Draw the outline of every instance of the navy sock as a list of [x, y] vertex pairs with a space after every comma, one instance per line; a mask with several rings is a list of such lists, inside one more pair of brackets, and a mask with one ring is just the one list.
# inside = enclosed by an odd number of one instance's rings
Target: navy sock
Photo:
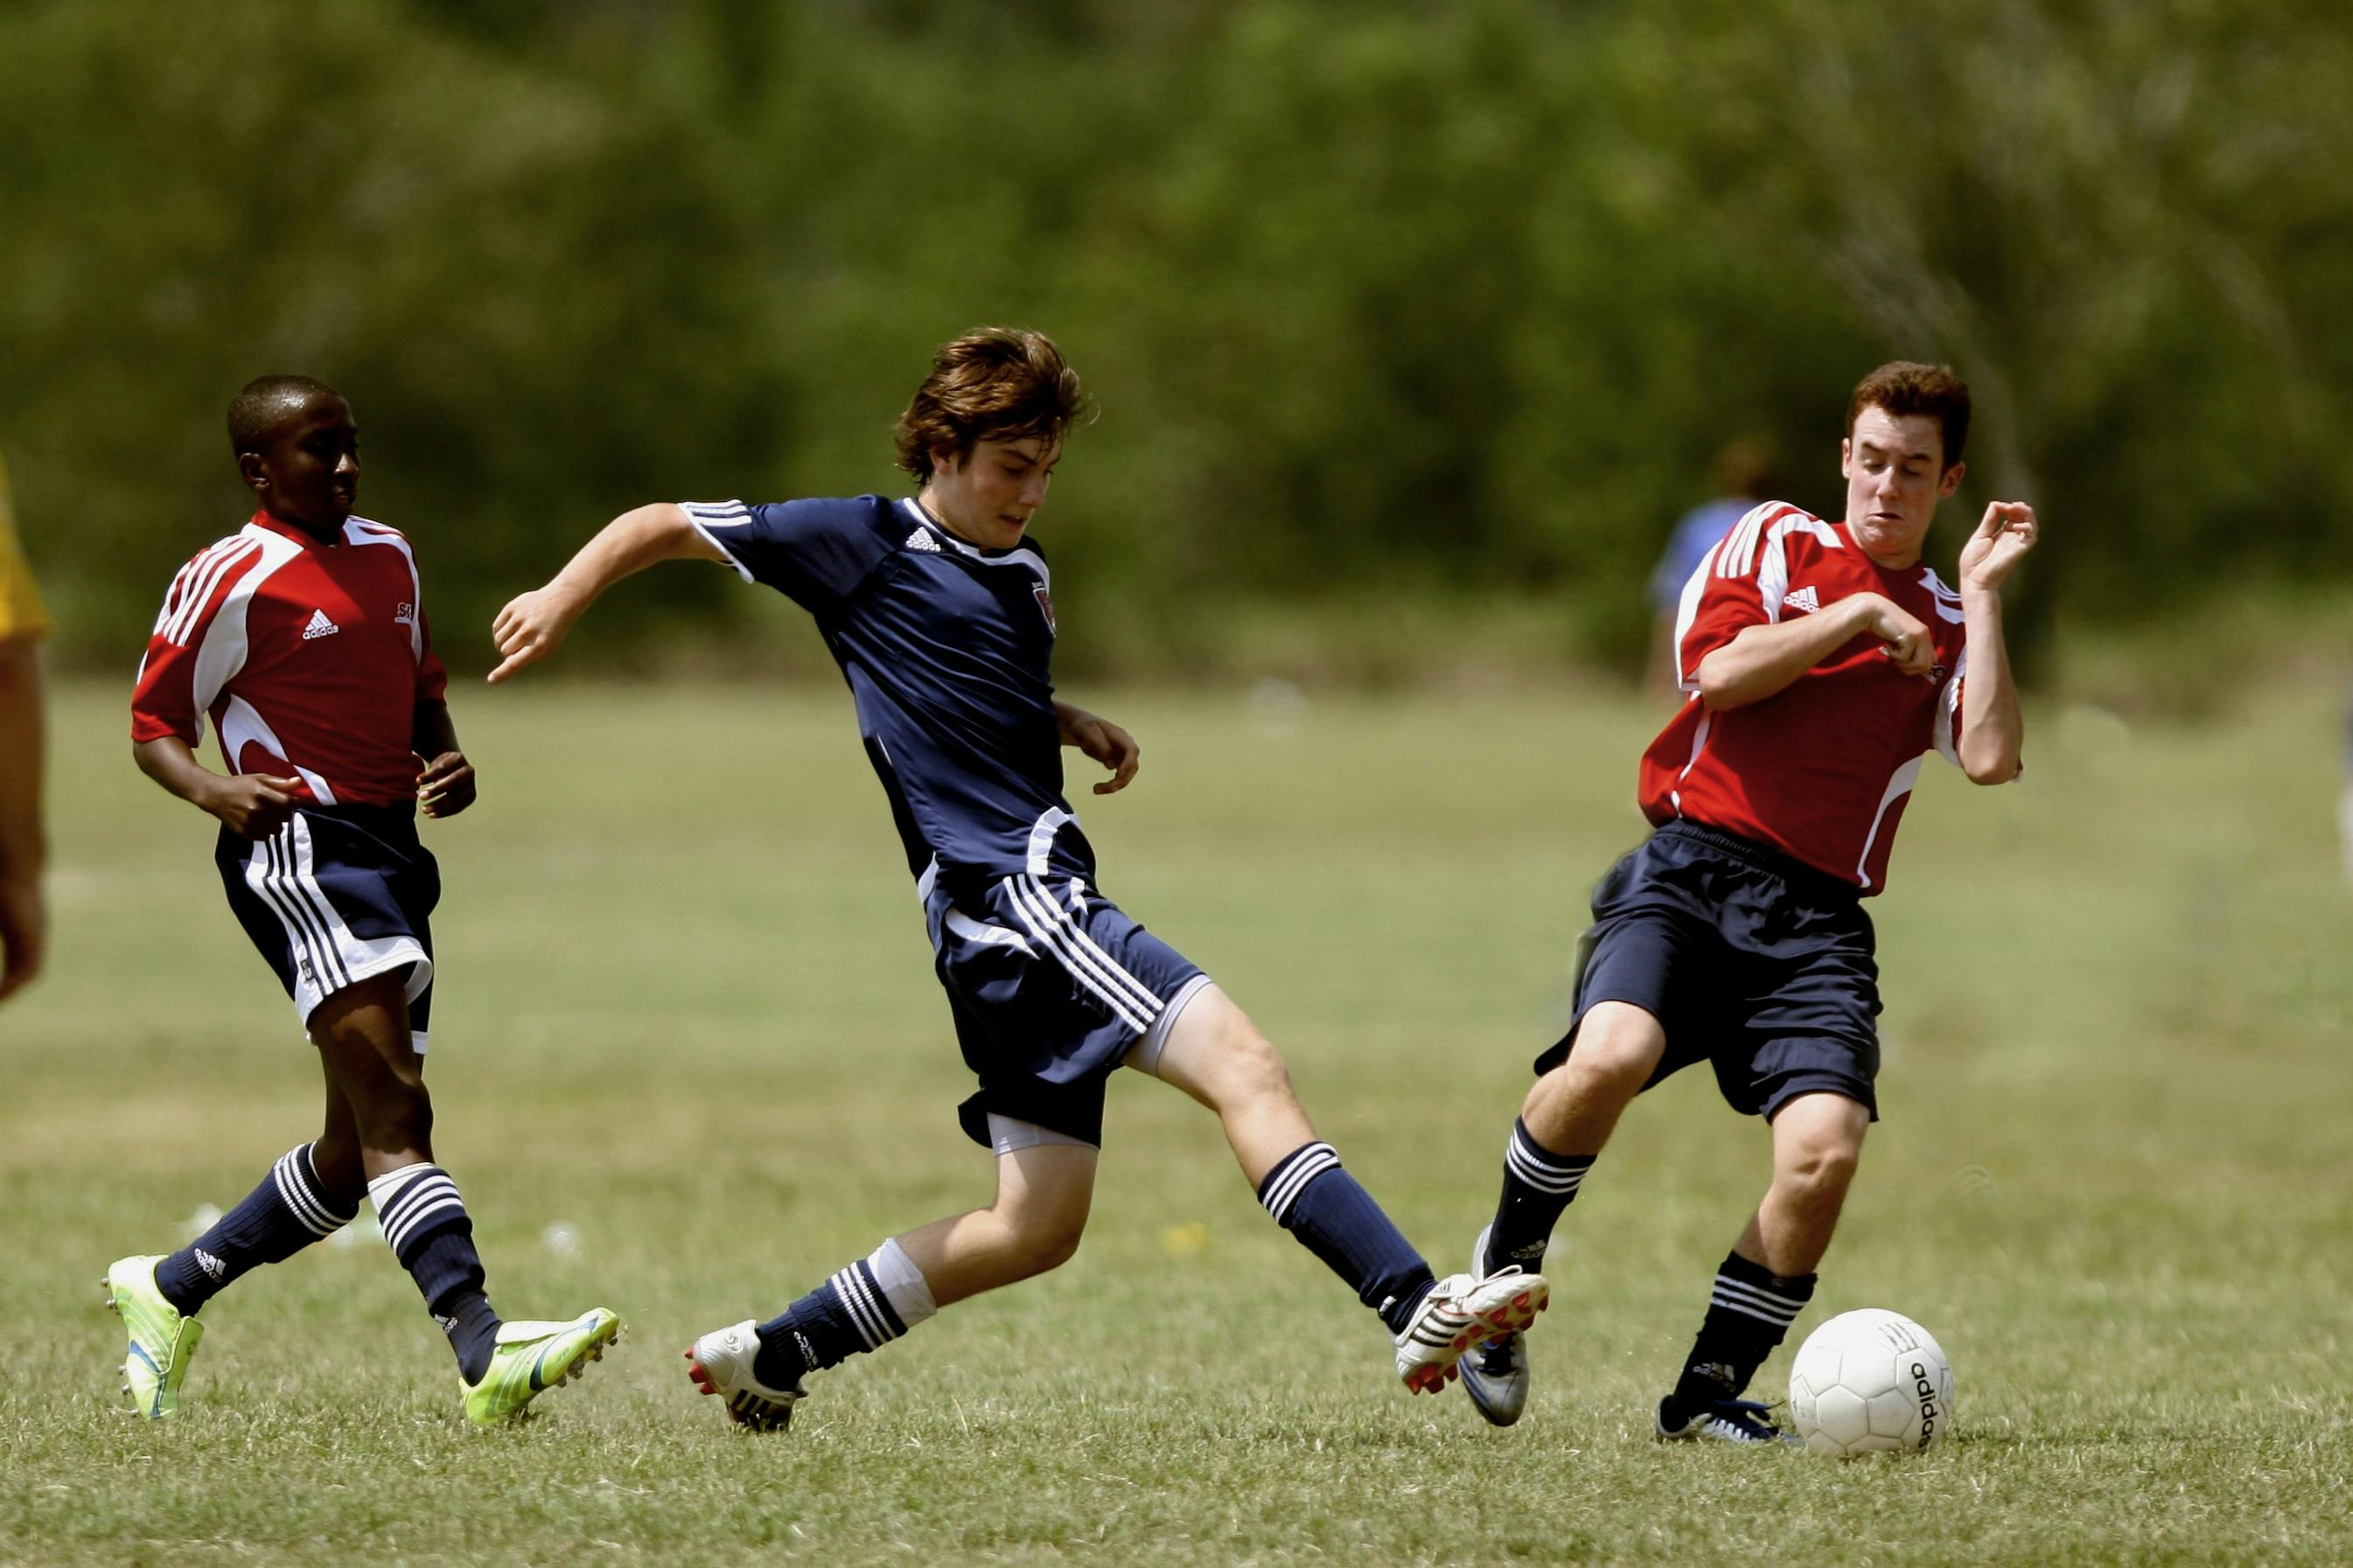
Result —
[[1733, 1252], [1725, 1260], [1714, 1282], [1711, 1303], [1684, 1368], [1660, 1419], [1670, 1427], [1682, 1425], [1718, 1401], [1738, 1397], [1811, 1298], [1818, 1276], [1779, 1277]]
[[433, 1317], [450, 1341], [465, 1381], [475, 1382], [489, 1369], [499, 1321], [484, 1293], [485, 1275], [473, 1242], [470, 1219], [454, 1183], [438, 1166], [428, 1163], [403, 1167], [370, 1181], [369, 1194], [395, 1257], [414, 1279]]
[[1514, 1263], [1532, 1273], [1540, 1270], [1551, 1234], [1566, 1207], [1572, 1202], [1596, 1156], [1558, 1154], [1547, 1150], [1532, 1136], [1524, 1120], [1517, 1120], [1506, 1149], [1504, 1181], [1496, 1213], [1489, 1229], [1484, 1258], [1479, 1260], [1482, 1273]]
[[256, 1266], [283, 1261], [350, 1221], [357, 1213], [357, 1203], [332, 1197], [318, 1178], [311, 1145], [301, 1145], [281, 1156], [258, 1187], [190, 1245], [160, 1260], [156, 1268], [157, 1287], [181, 1314], [194, 1316], [213, 1296]]
[[782, 1390], [797, 1387], [804, 1373], [834, 1366], [853, 1354], [873, 1351], [905, 1333], [908, 1329], [878, 1281], [869, 1261], [862, 1259], [841, 1269], [790, 1306], [785, 1313], [757, 1327], [760, 1347], [755, 1358], [753, 1376], [768, 1387]]
[[1393, 1333], [1401, 1332], [1435, 1282], [1430, 1267], [1362, 1186], [1345, 1170], [1331, 1145], [1318, 1141], [1293, 1152], [1271, 1168], [1258, 1188], [1258, 1197], [1270, 1215], [1355, 1289], [1361, 1301], [1379, 1313]]

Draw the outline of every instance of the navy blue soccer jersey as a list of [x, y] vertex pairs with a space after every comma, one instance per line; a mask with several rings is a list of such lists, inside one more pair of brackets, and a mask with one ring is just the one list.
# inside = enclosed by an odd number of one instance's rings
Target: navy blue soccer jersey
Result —
[[1039, 547], [1028, 540], [1008, 550], [982, 550], [945, 531], [913, 500], [867, 496], [767, 504], [681, 503], [695, 528], [749, 580], [780, 590], [811, 614], [851, 689], [867, 752], [887, 792], [913, 875], [935, 875], [951, 893], [1011, 875], [1093, 877], [1092, 854], [1063, 796], [1059, 722], [1052, 703], [1050, 660], [1055, 634], [1049, 569]]

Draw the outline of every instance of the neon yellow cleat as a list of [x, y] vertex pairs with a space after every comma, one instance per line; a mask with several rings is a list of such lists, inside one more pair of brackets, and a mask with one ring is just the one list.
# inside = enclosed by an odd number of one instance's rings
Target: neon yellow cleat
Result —
[[162, 1258], [154, 1256], [134, 1256], [113, 1262], [102, 1279], [107, 1309], [121, 1317], [129, 1337], [121, 1386], [141, 1417], [162, 1420], [174, 1415], [190, 1359], [203, 1334], [201, 1322], [183, 1316], [162, 1294], [155, 1282], [155, 1266]]
[[622, 1321], [609, 1309], [596, 1308], [570, 1321], [510, 1321], [500, 1325], [490, 1366], [479, 1383], [461, 1383], [466, 1420], [479, 1426], [490, 1426], [519, 1415], [542, 1392], [578, 1376], [618, 1338]]

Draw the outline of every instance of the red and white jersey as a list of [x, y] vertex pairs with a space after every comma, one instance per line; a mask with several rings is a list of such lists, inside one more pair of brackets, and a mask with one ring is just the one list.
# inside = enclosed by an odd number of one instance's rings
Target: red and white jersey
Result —
[[[1956, 763], [1966, 653], [1960, 598], [1923, 563], [1894, 572], [1881, 567], [1855, 542], [1846, 523], [1830, 524], [1786, 503], [1768, 502], [1747, 512], [1694, 574], [1680, 600], [1675, 650], [1685, 705], [1644, 753], [1640, 771], [1640, 805], [1656, 825], [1682, 816], [1761, 843], [1873, 894], [1884, 888], [1891, 842], [1926, 753], [1932, 748]], [[1867, 632], [1837, 647], [1775, 696], [1734, 709], [1711, 712], [1696, 692], [1700, 661], [1752, 626], [1782, 623], [1864, 591], [1883, 595], [1929, 627], [1937, 666], [1928, 678], [1904, 676]]]
[[229, 773], [299, 777], [316, 804], [391, 805], [413, 800], [418, 768], [411, 749], [416, 705], [444, 696], [447, 672], [431, 649], [415, 559], [406, 538], [392, 528], [358, 517], [346, 520], [340, 541], [331, 546], [261, 511], [238, 531], [197, 554], [175, 575], [142, 661], [132, 702], [134, 742], [177, 736], [195, 747], [209, 716]]

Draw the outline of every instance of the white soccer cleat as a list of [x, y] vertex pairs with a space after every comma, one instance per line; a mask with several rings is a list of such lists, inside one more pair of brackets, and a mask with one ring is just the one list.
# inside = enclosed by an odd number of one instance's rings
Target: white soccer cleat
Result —
[[761, 1384], [753, 1373], [760, 1345], [754, 1320], [748, 1321], [703, 1334], [686, 1352], [690, 1376], [703, 1394], [717, 1394], [725, 1398], [731, 1417], [740, 1425], [759, 1431], [782, 1430], [790, 1425], [793, 1406], [805, 1394], [797, 1385], [781, 1391]]
[[[1461, 1385], [1482, 1416], [1493, 1426], [1514, 1426], [1523, 1415], [1530, 1389], [1531, 1378], [1525, 1332], [1513, 1332], [1474, 1345], [1458, 1363]], [[1490, 1227], [1482, 1228], [1474, 1243], [1471, 1272], [1474, 1279], [1483, 1274]]]
[[1525, 1332], [1549, 1303], [1549, 1286], [1542, 1277], [1525, 1273], [1514, 1264], [1481, 1280], [1465, 1272], [1440, 1279], [1419, 1306], [1408, 1328], [1396, 1337], [1398, 1374], [1412, 1393], [1439, 1392], [1456, 1376], [1464, 1352], [1479, 1342]]

